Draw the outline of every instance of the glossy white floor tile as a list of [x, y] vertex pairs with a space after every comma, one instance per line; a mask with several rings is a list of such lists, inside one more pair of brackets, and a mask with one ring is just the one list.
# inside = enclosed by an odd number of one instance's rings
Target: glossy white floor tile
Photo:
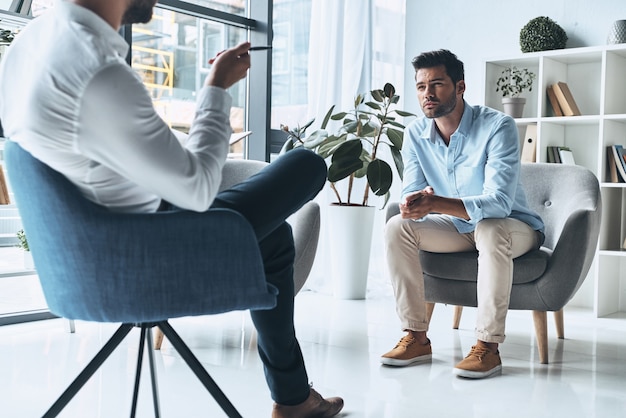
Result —
[[[451, 330], [452, 307], [438, 305], [433, 316], [430, 335], [433, 346], [433, 362], [404, 368], [390, 368], [379, 365], [378, 357], [393, 346], [401, 336], [392, 298], [385, 297], [356, 301], [335, 300], [330, 296], [306, 291], [297, 296], [297, 329], [311, 380], [321, 394], [344, 396], [346, 405], [341, 417], [362, 418], [449, 417], [626, 417], [626, 315], [597, 319], [587, 310], [565, 309], [565, 340], [557, 340], [550, 328], [550, 365], [539, 365], [531, 313], [510, 311], [507, 326], [507, 342], [501, 346], [503, 375], [480, 381], [463, 380], [452, 375], [452, 368], [467, 352], [475, 341], [473, 335], [474, 309], [465, 309], [460, 330]], [[63, 319], [0, 327], [0, 417], [40, 417], [113, 332], [116, 326], [77, 322], [75, 335], [67, 333]], [[270, 417], [271, 402], [255, 347], [254, 332], [247, 313], [236, 312], [218, 316], [178, 319], [170, 322], [245, 417]], [[129, 415], [139, 333], [136, 329], [62, 413], [60, 417], [123, 417]], [[156, 357], [163, 417], [221, 417], [225, 416], [166, 340]], [[153, 417], [146, 363], [140, 394], [138, 417]]]

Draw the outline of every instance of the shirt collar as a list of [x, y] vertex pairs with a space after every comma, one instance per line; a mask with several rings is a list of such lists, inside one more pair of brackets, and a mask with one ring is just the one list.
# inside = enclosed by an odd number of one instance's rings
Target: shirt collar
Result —
[[129, 45], [120, 34], [116, 31], [103, 19], [93, 12], [86, 8], [66, 1], [58, 1], [55, 7], [55, 11], [62, 20], [74, 22], [89, 28], [102, 40], [107, 43], [122, 57], [126, 57], [129, 50]]

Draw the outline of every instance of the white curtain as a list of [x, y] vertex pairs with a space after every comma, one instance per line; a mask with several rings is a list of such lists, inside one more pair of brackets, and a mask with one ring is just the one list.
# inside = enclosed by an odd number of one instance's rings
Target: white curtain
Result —
[[308, 96], [309, 117], [322, 118], [331, 105], [336, 104], [338, 109], [350, 109], [356, 94], [370, 90], [372, 67], [372, 0], [313, 0], [312, 5], [309, 53]]
[[[308, 99], [308, 119], [317, 118], [312, 130], [317, 127], [331, 105], [336, 105], [335, 111], [352, 109], [356, 94], [366, 94], [374, 88], [382, 88], [385, 82], [392, 82], [398, 92], [402, 92], [405, 66], [404, 51], [405, 0], [312, 0], [310, 40], [309, 48]], [[327, 206], [336, 199], [328, 187], [316, 198], [321, 208], [322, 223], [319, 245], [315, 263], [305, 288], [325, 293], [332, 293], [329, 259], [329, 247], [326, 222]], [[386, 274], [383, 241], [384, 211], [377, 211], [374, 227], [368, 282], [368, 297], [392, 293]], [[398, 198], [401, 183], [396, 179], [392, 193]], [[380, 208], [384, 202], [372, 196], [369, 203]], [[382, 158], [391, 163], [391, 157], [384, 148]], [[363, 190], [363, 186], [359, 184], [356, 190]]]

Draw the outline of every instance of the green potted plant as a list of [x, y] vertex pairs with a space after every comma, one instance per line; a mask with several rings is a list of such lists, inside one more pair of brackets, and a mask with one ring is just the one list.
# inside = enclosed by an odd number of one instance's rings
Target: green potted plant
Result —
[[520, 31], [520, 45], [522, 53], [552, 50], [565, 48], [568, 38], [564, 29], [553, 20], [546, 16], [541, 16], [530, 20]]
[[23, 249], [24, 263], [24, 267], [27, 269], [34, 269], [34, 265], [32, 257], [26, 235], [23, 229], [19, 229], [16, 234], [18, 241], [17, 247]]
[[[283, 128], [289, 135], [282, 152], [301, 146], [310, 149], [329, 161], [328, 180], [337, 201], [328, 207], [328, 232], [330, 236], [331, 273], [335, 296], [341, 299], [361, 299], [365, 298], [375, 208], [369, 205], [370, 193], [384, 198], [383, 208], [388, 201], [393, 180], [393, 171], [390, 164], [381, 158], [381, 146], [388, 147], [399, 176], [402, 178], [403, 168], [401, 153], [405, 126], [397, 119], [415, 115], [395, 108], [399, 98], [392, 84], [386, 83], [383, 88], [370, 91], [371, 100], [367, 102], [364, 94], [356, 95], [353, 110], [334, 113], [335, 106], [331, 107], [326, 114], [320, 127], [307, 137], [306, 130], [313, 124], [314, 119], [295, 129]], [[356, 179], [364, 179], [363, 192], [358, 194], [357, 201], [353, 203], [357, 183]], [[340, 126], [332, 134], [327, 128], [331, 121], [340, 122]], [[341, 191], [337, 183], [343, 180], [347, 182]]]
[[10, 30], [6, 29], [0, 29], [0, 44], [10, 44], [13, 40], [15, 36], [15, 33]]
[[0, 59], [3, 54], [4, 54], [5, 50], [11, 43], [14, 40], [16, 33], [10, 30], [6, 29], [0, 29]]
[[504, 112], [515, 118], [520, 118], [523, 114], [523, 109], [526, 102], [525, 98], [519, 96], [526, 91], [531, 92], [536, 75], [525, 67], [520, 69], [515, 66], [511, 66], [505, 68], [496, 82], [496, 91], [502, 93], [502, 101]]
[[[328, 171], [328, 180], [337, 200], [336, 205], [345, 206], [368, 206], [370, 192], [378, 196], [384, 196], [383, 209], [389, 199], [389, 191], [393, 182], [393, 175], [391, 165], [379, 157], [379, 147], [383, 144], [389, 148], [398, 174], [402, 178], [403, 166], [401, 153], [405, 126], [396, 118], [416, 115], [394, 108], [399, 99], [392, 84], [386, 83], [383, 88], [370, 91], [372, 101], [365, 101], [365, 96], [361, 94], [356, 96], [353, 110], [333, 113], [335, 106], [331, 107], [326, 114], [320, 128], [313, 132], [309, 137], [305, 137], [306, 129], [310, 127], [315, 120], [308, 121], [304, 126], [291, 130], [287, 127], [282, 127], [289, 135], [282, 152], [301, 146], [311, 149], [323, 157], [330, 160]], [[366, 182], [361, 199], [357, 202], [352, 201], [355, 178], [365, 178]], [[343, 197], [335, 184], [345, 178], [348, 182], [348, 188]], [[327, 129], [330, 120], [342, 122], [336, 132], [330, 133]]]

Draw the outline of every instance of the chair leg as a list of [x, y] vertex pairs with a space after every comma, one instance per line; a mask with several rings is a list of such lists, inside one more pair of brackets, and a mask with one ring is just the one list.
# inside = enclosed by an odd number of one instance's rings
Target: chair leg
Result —
[[152, 334], [151, 330], [154, 325], [152, 324], [141, 324], [141, 332], [139, 344], [138, 356], [136, 374], [130, 418], [134, 418], [135, 417], [138, 398], [138, 393], [140, 382], [140, 378], [143, 361], [144, 347], [147, 343], [148, 347], [147, 353], [149, 362], [151, 383], [155, 418], [160, 418], [160, 410], [158, 390], [156, 375], [156, 370], [154, 358], [154, 350], [152, 344]]
[[67, 329], [69, 333], [75, 333], [75, 322], [73, 319], [69, 319], [68, 321], [67, 319]]
[[533, 317], [535, 329], [540, 361], [541, 364], [548, 364], [548, 353], [547, 330], [547, 312], [543, 311], [533, 311]]
[[47, 418], [56, 417], [69, 402], [84, 385], [123, 340], [135, 325], [132, 324], [122, 324], [91, 361], [75, 379], [42, 417]]
[[148, 345], [148, 355], [150, 370], [152, 391], [153, 395], [153, 401], [155, 414], [155, 418], [160, 418], [160, 408], [159, 401], [158, 388], [156, 376], [156, 370], [154, 348], [152, 342], [152, 326], [147, 329], [148, 334], [146, 338], [146, 342]]
[[431, 302], [426, 302], [426, 308], [427, 320], [429, 324], [435, 307], [435, 303]]
[[141, 329], [138, 350], [138, 355], [134, 386], [130, 417], [133, 418], [135, 417], [138, 398], [138, 394], [140, 381], [141, 372], [143, 361], [143, 357], [144, 349], [146, 334], [146, 328], [142, 324]]
[[229, 418], [243, 418], [219, 387], [204, 368], [188, 347], [166, 320], [155, 324], [161, 329], [172, 345], [191, 369], [197, 377], [203, 384]]
[[157, 327], [155, 332], [154, 339], [154, 350], [160, 350], [163, 341], [164, 335], [161, 329]]
[[460, 322], [463, 310], [463, 306], [457, 305], [456, 304], [454, 308], [453, 325], [453, 329], [459, 329]]
[[554, 317], [556, 329], [557, 337], [560, 339], [564, 339], [564, 326], [563, 309], [554, 312]]

